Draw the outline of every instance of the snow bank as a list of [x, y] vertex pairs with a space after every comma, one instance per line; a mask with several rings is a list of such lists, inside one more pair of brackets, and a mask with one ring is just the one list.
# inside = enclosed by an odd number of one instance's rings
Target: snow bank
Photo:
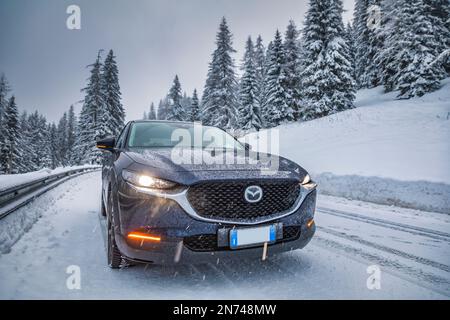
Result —
[[40, 170], [22, 174], [6, 174], [0, 175], [0, 190], [3, 190], [7, 188], [25, 183], [54, 174], [60, 173], [76, 169], [82, 168], [86, 168], [97, 167], [96, 165], [84, 165], [80, 166], [60, 167], [50, 170], [52, 169], [45, 168]]
[[[60, 205], [64, 205], [66, 201], [75, 199], [72, 193], [76, 191], [89, 194], [97, 194], [96, 189], [100, 190], [98, 183], [100, 181], [100, 171], [79, 176], [68, 180], [56, 188], [45, 193], [30, 203], [8, 215], [0, 220], [0, 256], [9, 252], [13, 246], [24, 234], [28, 232], [39, 219], [44, 216], [55, 215], [61, 210]], [[83, 191], [79, 186], [82, 181], [89, 181], [90, 187]], [[85, 201], [86, 195], [77, 201], [83, 205]], [[42, 236], [44, 239], [50, 236], [46, 234]], [[40, 241], [38, 238], [36, 241]]]
[[401, 181], [392, 179], [375, 177], [369, 177], [353, 175], [347, 175], [339, 176], [329, 173], [322, 173], [314, 177], [319, 185], [319, 191], [324, 194], [342, 197], [349, 199], [365, 201], [381, 204], [390, 205], [427, 211], [438, 212], [450, 214], [450, 185], [442, 183], [437, 183], [425, 181]]
[[280, 140], [278, 153], [297, 162], [310, 172], [319, 183], [323, 193], [386, 204], [391, 204], [450, 213], [449, 197], [450, 169], [450, 77], [442, 82], [442, 88], [423, 97], [407, 100], [395, 100], [395, 93], [384, 94], [382, 88], [360, 90], [355, 101], [357, 108], [312, 121], [283, 125], [273, 129], [248, 134], [244, 137], [256, 150], [267, 151], [266, 141], [272, 130], [278, 130]]

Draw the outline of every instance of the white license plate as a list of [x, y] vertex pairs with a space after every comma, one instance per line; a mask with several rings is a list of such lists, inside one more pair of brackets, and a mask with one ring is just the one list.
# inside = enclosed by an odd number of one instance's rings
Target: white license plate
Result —
[[230, 231], [230, 246], [232, 249], [244, 246], [247, 246], [255, 244], [261, 244], [267, 242], [274, 242], [276, 239], [276, 230], [275, 225], [270, 225], [268, 226], [252, 228], [232, 229]]

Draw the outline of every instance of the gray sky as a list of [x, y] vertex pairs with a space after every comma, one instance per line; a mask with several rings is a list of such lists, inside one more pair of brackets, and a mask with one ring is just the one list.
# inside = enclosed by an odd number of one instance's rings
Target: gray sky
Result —
[[[127, 120], [140, 118], [152, 100], [156, 103], [167, 93], [176, 72], [180, 78], [182, 89], [190, 95], [194, 88], [202, 91], [221, 16], [226, 16], [233, 35], [236, 62], [240, 63], [246, 38], [249, 34], [255, 39], [258, 34], [262, 35], [265, 44], [272, 39], [277, 28], [284, 32], [289, 19], [293, 19], [300, 28], [309, 2], [304, 0], [86, 0], [0, 0], [0, 73], [4, 72], [11, 85], [20, 109], [31, 111], [36, 109], [55, 122], [72, 103], [79, 112], [81, 105], [77, 102], [84, 97], [80, 90], [85, 84], [90, 71], [86, 66], [94, 61], [99, 49], [113, 49], [117, 57], [123, 101], [127, 114]], [[81, 7], [81, 30], [67, 30], [66, 25], [66, 9], [71, 3]], [[351, 19], [354, 4], [354, 0], [344, 0], [344, 21]]]

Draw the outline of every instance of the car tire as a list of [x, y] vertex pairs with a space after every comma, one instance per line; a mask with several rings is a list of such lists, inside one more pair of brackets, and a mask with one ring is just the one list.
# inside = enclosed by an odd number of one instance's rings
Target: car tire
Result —
[[[108, 264], [112, 269], [116, 269], [121, 267], [122, 263], [122, 256], [118, 248], [115, 240], [114, 231], [114, 223], [112, 217], [112, 210], [110, 210], [109, 214], [107, 214], [107, 232], [108, 230], [107, 239], [107, 252]], [[112, 205], [107, 206], [111, 209], [111, 206]]]
[[101, 198], [101, 215], [104, 217], [106, 217], [106, 208], [104, 204], [103, 192], [102, 191]]

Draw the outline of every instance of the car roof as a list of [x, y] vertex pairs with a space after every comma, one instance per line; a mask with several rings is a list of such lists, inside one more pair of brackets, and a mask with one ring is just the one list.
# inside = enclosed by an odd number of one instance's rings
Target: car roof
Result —
[[186, 121], [168, 120], [153, 120], [142, 119], [138, 120], [133, 120], [129, 122], [147, 122], [164, 123], [173, 123], [190, 124], [194, 124], [194, 122]]
[[204, 127], [213, 127], [217, 128], [218, 127], [212, 126], [202, 125], [202, 124], [201, 122], [184, 121], [170, 120], [152, 120], [140, 119], [138, 120], [133, 120], [129, 121], [130, 124], [135, 123], [166, 123], [171, 124], [169, 123], [179, 124], [190, 125], [199, 124], [201, 125]]

